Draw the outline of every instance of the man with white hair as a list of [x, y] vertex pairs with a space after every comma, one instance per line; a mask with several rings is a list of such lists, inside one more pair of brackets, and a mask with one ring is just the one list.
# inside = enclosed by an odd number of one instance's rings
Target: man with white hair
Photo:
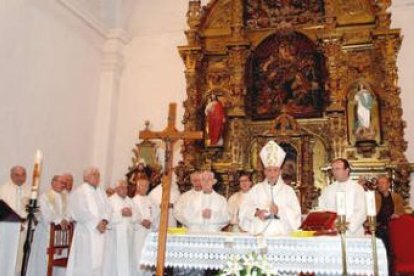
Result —
[[65, 187], [65, 181], [63, 176], [55, 175], [52, 179], [51, 184], [51, 188], [40, 196], [39, 200], [40, 210], [40, 219], [35, 231], [33, 243], [28, 265], [27, 274], [35, 276], [47, 274], [47, 250], [49, 242], [50, 223], [59, 224], [64, 228], [69, 224], [69, 219], [66, 212], [67, 208], [66, 203], [67, 205], [66, 193], [64, 193]]
[[[27, 232], [26, 231], [26, 226], [19, 223], [14, 223], [0, 222], [0, 275], [20, 275], [23, 255], [23, 246]], [[30, 195], [30, 186], [26, 184], [26, 171], [24, 167], [20, 166], [13, 166], [10, 171], [10, 180], [0, 187], [0, 200], [3, 200], [15, 212], [23, 219], [27, 218], [26, 206], [28, 203]]]
[[284, 183], [281, 177], [281, 169], [286, 153], [278, 144], [273, 141], [269, 141], [261, 150], [260, 155], [264, 168], [265, 180], [257, 184], [248, 192], [240, 209], [240, 227], [244, 230], [256, 235], [286, 235], [299, 228], [301, 221], [301, 211], [299, 202], [295, 192], [291, 187]]
[[134, 228], [134, 240], [133, 244], [134, 248], [134, 253], [133, 257], [134, 261], [134, 271], [135, 275], [146, 275], [147, 273], [139, 267], [139, 263], [141, 255], [142, 248], [143, 248], [146, 237], [151, 230], [154, 229], [154, 213], [153, 211], [154, 207], [147, 194], [149, 187], [149, 181], [146, 179], [138, 179], [136, 183], [136, 194], [133, 200], [135, 210], [137, 218], [137, 222]]
[[217, 232], [227, 225], [230, 219], [227, 201], [224, 197], [213, 190], [213, 185], [217, 183], [212, 172], [208, 171], [201, 173], [201, 178], [202, 192], [191, 198], [183, 212], [183, 219], [188, 223], [184, 226], [188, 227], [189, 232]]
[[64, 181], [65, 185], [65, 192], [67, 196], [67, 204], [68, 202], [67, 213], [68, 215], [70, 220], [72, 220], [72, 216], [71, 212], [70, 207], [72, 204], [70, 203], [71, 199], [72, 192], [74, 183], [74, 179], [72, 174], [70, 173], [65, 173], [61, 175], [61, 179]]
[[188, 191], [180, 195], [175, 204], [173, 210], [173, 214], [176, 220], [182, 224], [186, 226], [189, 222], [185, 220], [184, 216], [183, 215], [184, 210], [187, 209], [187, 205], [191, 200], [202, 192], [201, 177], [201, 176], [200, 172], [196, 171], [197, 172], [193, 172], [190, 176], [190, 181], [193, 187]]
[[76, 224], [75, 230], [70, 253], [67, 270], [67, 276], [102, 275], [102, 268], [105, 239], [109, 215], [109, 209], [108, 200], [103, 190], [99, 187], [100, 181], [100, 173], [98, 169], [94, 167], [90, 167], [85, 170], [83, 176], [84, 183], [75, 190], [71, 196], [70, 209]]
[[133, 271], [133, 247], [131, 243], [133, 236], [133, 223], [136, 222], [136, 213], [134, 210], [133, 201], [127, 195], [128, 191], [127, 182], [124, 180], [119, 180], [115, 188], [115, 194], [109, 198], [109, 202], [111, 209], [108, 231], [106, 242], [105, 251], [103, 275], [114, 276], [112, 275], [127, 276], [134, 275]]
[[61, 175], [63, 176], [62, 177], [65, 182], [65, 188], [68, 194], [70, 194], [73, 188], [74, 180], [73, 175], [70, 173], [65, 173]]

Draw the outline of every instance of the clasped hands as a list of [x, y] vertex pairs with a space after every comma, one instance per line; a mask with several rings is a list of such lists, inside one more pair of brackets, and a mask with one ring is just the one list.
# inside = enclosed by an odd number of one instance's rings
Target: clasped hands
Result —
[[141, 225], [147, 229], [150, 229], [151, 225], [151, 221], [147, 219], [143, 219], [141, 222]]
[[205, 219], [210, 219], [212, 215], [212, 213], [211, 209], [207, 208], [205, 209], [203, 209], [202, 212], [202, 217]]
[[272, 203], [269, 209], [270, 210], [260, 209], [256, 208], [255, 216], [259, 218], [261, 220], [265, 220], [269, 218], [269, 217], [273, 217], [277, 216], [279, 209], [277, 205]]
[[63, 219], [60, 224], [60, 225], [62, 229], [62, 230], [66, 230], [68, 228], [69, 222], [65, 219]]
[[126, 207], [121, 210], [121, 215], [124, 217], [131, 217], [132, 215], [132, 209], [128, 207]]
[[104, 219], [102, 219], [98, 224], [96, 228], [97, 228], [98, 231], [102, 234], [106, 231], [107, 227], [108, 221]]

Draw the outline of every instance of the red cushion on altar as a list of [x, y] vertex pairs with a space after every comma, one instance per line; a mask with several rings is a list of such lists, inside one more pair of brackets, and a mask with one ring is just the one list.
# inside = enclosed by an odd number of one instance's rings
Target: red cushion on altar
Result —
[[310, 231], [330, 231], [334, 230], [335, 222], [337, 215], [335, 212], [324, 211], [326, 212], [315, 212], [309, 213], [305, 219], [300, 227], [300, 229]]
[[389, 224], [390, 237], [390, 241], [391, 249], [394, 255], [394, 268], [395, 272], [405, 273], [408, 272], [414, 272], [414, 217], [411, 215], [403, 215], [396, 219], [391, 220]]

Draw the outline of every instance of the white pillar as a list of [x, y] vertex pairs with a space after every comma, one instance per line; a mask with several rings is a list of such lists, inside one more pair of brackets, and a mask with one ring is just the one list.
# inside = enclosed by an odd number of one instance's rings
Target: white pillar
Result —
[[118, 102], [120, 89], [119, 84], [124, 64], [123, 55], [123, 48], [130, 40], [128, 34], [122, 29], [111, 29], [108, 33], [107, 39], [104, 44], [102, 51], [103, 57], [102, 69], [100, 79], [100, 88], [98, 102], [98, 108], [97, 112], [94, 145], [93, 164], [99, 168], [101, 172], [101, 184], [103, 188], [109, 187], [112, 174], [113, 164], [115, 135], [118, 110]]

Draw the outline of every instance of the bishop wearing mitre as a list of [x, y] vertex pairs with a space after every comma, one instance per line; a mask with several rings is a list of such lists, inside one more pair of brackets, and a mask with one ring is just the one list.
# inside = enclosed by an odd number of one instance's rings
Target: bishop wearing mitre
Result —
[[239, 217], [240, 221], [240, 227], [244, 230], [255, 235], [286, 235], [299, 228], [301, 221], [301, 210], [299, 202], [295, 192], [292, 187], [286, 185], [281, 177], [281, 167], [284, 161], [286, 154], [284, 150], [274, 141], [270, 141], [260, 150], [260, 155], [264, 168], [265, 180], [257, 184], [248, 192], [240, 209]]

